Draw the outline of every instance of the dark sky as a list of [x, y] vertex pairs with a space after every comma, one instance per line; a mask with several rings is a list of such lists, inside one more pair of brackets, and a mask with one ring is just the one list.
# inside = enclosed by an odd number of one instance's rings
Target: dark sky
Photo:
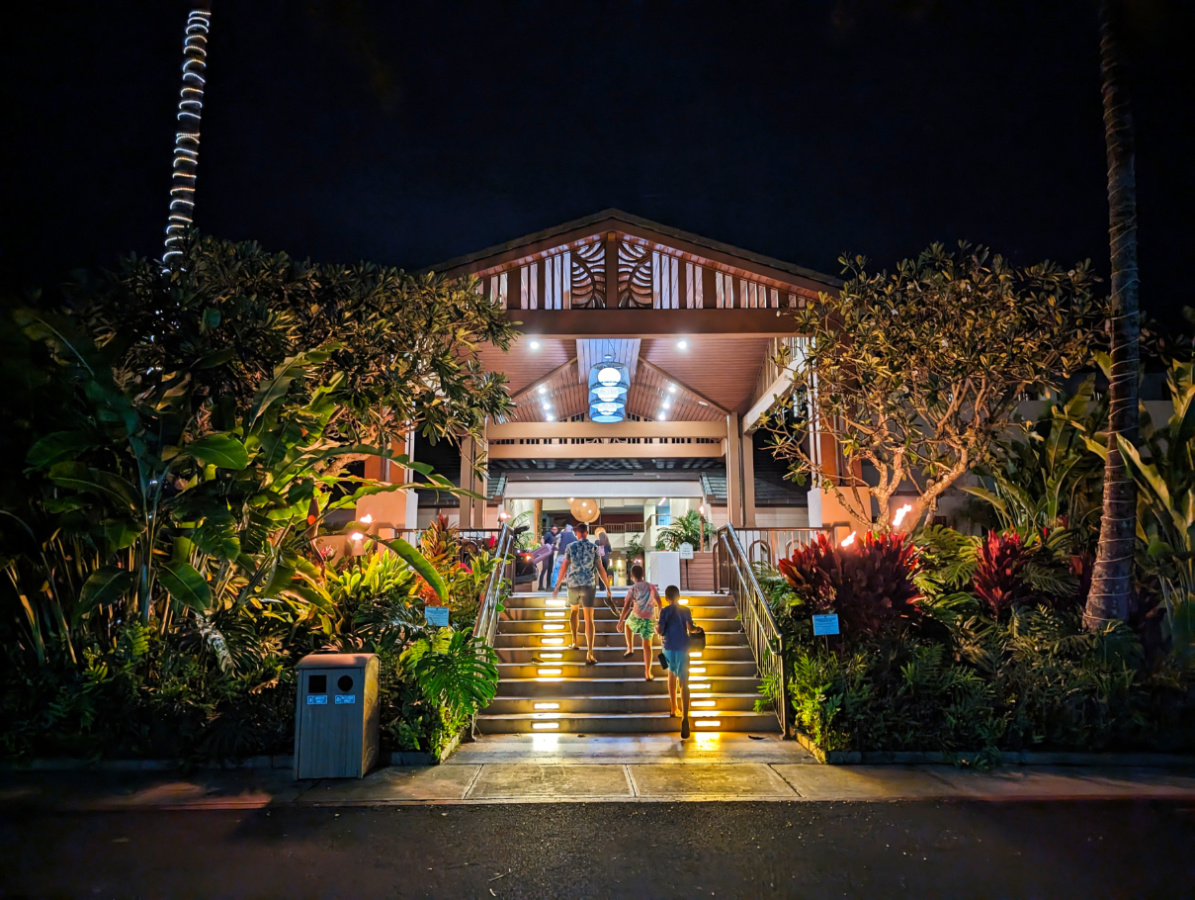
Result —
[[[363, 258], [413, 269], [610, 207], [837, 275], [840, 251], [863, 252], [885, 266], [935, 240], [985, 242], [1021, 261], [1092, 259], [1107, 272], [1105, 176], [1095, 0], [956, 2], [528, 2], [452, 3], [215, 0], [195, 219], [204, 231], [326, 261]], [[51, 280], [77, 266], [111, 266], [120, 252], [159, 255], [166, 211], [185, 4], [137, 2], [22, 4], [23, 22], [9, 18], [3, 30], [2, 268], [9, 286]], [[1137, 122], [1142, 303], [1166, 321], [1194, 302], [1185, 265], [1195, 240], [1194, 4], [1171, 0], [1138, 0], [1132, 35], [1133, 100]]]

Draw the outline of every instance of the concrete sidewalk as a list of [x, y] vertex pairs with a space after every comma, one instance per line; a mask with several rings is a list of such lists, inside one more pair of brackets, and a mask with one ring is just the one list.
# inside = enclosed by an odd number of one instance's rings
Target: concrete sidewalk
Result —
[[169, 773], [7, 772], [0, 776], [0, 809], [103, 810], [260, 808], [278, 806], [336, 806], [588, 802], [758, 801], [850, 801], [956, 799], [995, 801], [1129, 799], [1195, 799], [1195, 770], [1094, 767], [1023, 767], [983, 773], [946, 766], [821, 766], [793, 742], [723, 735], [684, 742], [665, 736], [586, 738], [549, 735], [488, 738], [464, 746], [440, 767], [382, 768], [362, 780], [293, 781], [285, 770], [202, 771], [185, 777]]

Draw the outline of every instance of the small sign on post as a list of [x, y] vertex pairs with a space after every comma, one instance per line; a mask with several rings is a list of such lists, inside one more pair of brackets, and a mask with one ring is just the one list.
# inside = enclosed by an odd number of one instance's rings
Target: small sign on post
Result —
[[682, 560], [692, 560], [694, 557], [694, 549], [691, 543], [685, 542], [679, 545], [679, 558]]
[[813, 632], [815, 636], [826, 635], [836, 635], [840, 633], [839, 624], [839, 618], [837, 614], [812, 615], [813, 627]]
[[427, 606], [425, 609], [425, 614], [428, 625], [432, 626], [441, 627], [449, 626], [449, 608], [442, 606]]

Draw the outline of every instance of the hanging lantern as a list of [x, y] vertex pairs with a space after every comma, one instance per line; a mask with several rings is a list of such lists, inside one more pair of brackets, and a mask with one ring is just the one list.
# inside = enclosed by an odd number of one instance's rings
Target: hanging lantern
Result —
[[598, 502], [594, 499], [582, 499], [578, 498], [570, 501], [570, 512], [575, 519], [580, 522], [590, 523], [596, 520], [600, 513]]
[[630, 387], [629, 371], [626, 365], [615, 361], [609, 353], [603, 361], [592, 365], [588, 381], [590, 410], [590, 420], [600, 423], [615, 423], [625, 420], [625, 398]]

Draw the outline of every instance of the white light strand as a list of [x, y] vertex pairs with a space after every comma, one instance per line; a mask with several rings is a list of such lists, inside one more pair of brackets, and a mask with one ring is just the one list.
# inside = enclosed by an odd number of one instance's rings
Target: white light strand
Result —
[[163, 258], [164, 263], [178, 262], [182, 255], [181, 245], [187, 229], [193, 222], [194, 197], [200, 135], [199, 126], [203, 103], [207, 50], [207, 39], [210, 28], [210, 10], [194, 9], [188, 15], [183, 46], [182, 85], [179, 99], [177, 117], [183, 130], [176, 132], [172, 173], [171, 197]]

